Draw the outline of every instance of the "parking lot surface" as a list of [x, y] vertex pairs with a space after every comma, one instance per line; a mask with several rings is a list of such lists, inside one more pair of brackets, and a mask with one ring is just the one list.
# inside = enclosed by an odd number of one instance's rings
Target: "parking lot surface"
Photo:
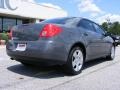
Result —
[[5, 48], [4, 46], [0, 46], [0, 90], [75, 90], [73, 89], [78, 90], [120, 90], [120, 47], [117, 47], [116, 50], [116, 56], [114, 60], [112, 61], [107, 60], [104, 58], [99, 59], [86, 63], [84, 69], [81, 74], [80, 74], [76, 76], [72, 76], [65, 74], [61, 68], [56, 66], [43, 67], [37, 66], [27, 67], [23, 65], [18, 62], [13, 60], [13, 61], [9, 59], [9, 58], [6, 54]]

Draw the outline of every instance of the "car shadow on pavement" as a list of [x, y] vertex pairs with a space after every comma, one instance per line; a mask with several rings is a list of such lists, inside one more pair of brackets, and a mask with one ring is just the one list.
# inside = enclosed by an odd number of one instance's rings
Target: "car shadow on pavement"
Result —
[[[55, 78], [67, 76], [72, 76], [70, 75], [65, 73], [62, 67], [58, 66], [43, 66], [45, 67], [41, 66], [43, 67], [39, 66], [25, 66], [21, 64], [16, 64], [18, 65], [11, 66], [7, 68], [8, 70], [14, 73], [15, 73], [25, 76], [37, 78], [44, 79]], [[101, 63], [103, 63], [107, 61], [105, 58], [100, 58], [102, 59], [98, 59], [85, 63], [84, 68], [85, 69], [89, 68], [90, 67], [95, 66]]]
[[25, 66], [21, 64], [16, 64], [18, 65], [11, 66], [7, 68], [8, 70], [14, 73], [15, 73], [25, 76], [38, 78], [42, 79], [55, 78], [59, 77], [63, 77], [66, 75], [62, 72], [63, 71], [59, 69], [62, 69], [58, 66], [41, 66], [43, 67], [39, 66], [33, 66], [35, 65], [31, 66], [33, 65], [29, 66]]

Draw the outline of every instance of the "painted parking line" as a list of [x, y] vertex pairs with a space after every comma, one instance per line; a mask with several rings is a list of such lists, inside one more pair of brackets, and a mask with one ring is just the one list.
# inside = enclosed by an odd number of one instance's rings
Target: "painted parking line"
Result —
[[[52, 81], [54, 82], [56, 81], [58, 82], [53, 84], [55, 85], [52, 85], [45, 89], [47, 90], [51, 89], [50, 90], [54, 88], [70, 82], [86, 76], [99, 71], [106, 68], [114, 65], [115, 64], [120, 63], [120, 61], [117, 60], [113, 62], [111, 61], [104, 62], [107, 64], [103, 65], [103, 63], [101, 63], [102, 65], [99, 64], [99, 65], [91, 67], [84, 70], [83, 71], [82, 73], [76, 76], [69, 76], [65, 75], [65, 77], [63, 74], [64, 77], [52, 79], [51, 80], [47, 79], [46, 78], [47, 82]], [[10, 88], [18, 87], [18, 85], [22, 85], [21, 86], [25, 84], [28, 84], [34, 82], [38, 82], [36, 80], [38, 79], [36, 78], [43, 77], [41, 78], [48, 77], [52, 77], [52, 76], [56, 77], [57, 75], [60, 76], [57, 74], [62, 74], [60, 73], [59, 72], [59, 71], [55, 69], [48, 69], [46, 70], [47, 69], [43, 70], [40, 72], [33, 74], [32, 77], [28, 78], [22, 77], [20, 77], [20, 81], [6, 84], [0, 87], [1, 90], [8, 90]], [[43, 79], [40, 79], [40, 81], [38, 83], [41, 82], [41, 83], [46, 83], [46, 81], [43, 80], [42, 82], [41, 81]], [[96, 67], [98, 68], [93, 69], [95, 67]], [[49, 86], [51, 83], [48, 83]], [[100, 67], [97, 67], [98, 66], [100, 65]], [[93, 68], [91, 69], [89, 68]]]
[[[61, 78], [56, 78], [55, 81], [59, 80], [58, 81], [59, 83], [54, 84], [56, 85], [51, 85], [51, 86], [45, 89], [46, 90], [52, 90], [54, 88], [62, 85], [70, 82], [78, 79], [81, 78], [85, 77], [93, 73], [97, 72], [106, 68], [114, 65], [120, 63], [120, 61], [114, 61], [116, 62], [111, 62], [108, 64], [100, 67], [93, 70], [88, 70], [90, 71], [86, 70], [82, 70], [84, 71], [80, 74], [76, 76], [65, 76]], [[47, 71], [42, 71], [37, 73], [33, 75], [34, 76], [28, 79], [22, 79], [22, 81], [17, 82], [9, 84], [10, 85], [5, 85], [2, 87], [1, 88], [1, 89], [6, 90], [13, 87], [18, 87], [16, 86], [21, 85], [22, 86], [24, 84], [31, 83], [29, 82], [34, 82], [36, 79], [36, 77], [40, 77], [44, 76], [42, 77], [46, 76], [44, 77], [49, 76], [47, 77], [54, 76], [55, 78], [56, 73], [58, 73], [58, 71], [54, 70], [45, 70]], [[95, 66], [91, 68], [97, 67]], [[52, 80], [54, 83], [54, 79]], [[44, 80], [43, 83], [45, 83]], [[90, 69], [89, 67], [88, 69]], [[49, 83], [49, 80], [48, 81]]]
[[61, 83], [54, 86], [50, 87], [44, 90], [51, 90], [62, 85], [67, 84], [65, 83], [70, 83], [72, 81], [85, 77], [96, 72], [100, 72], [99, 71], [112, 66], [116, 64], [120, 63], [120, 61], [115, 61], [117, 62], [111, 63], [102, 67], [96, 69], [89, 72], [84, 72], [84, 69], [82, 73], [76, 76], [71, 77], [71, 79], [69, 79]]

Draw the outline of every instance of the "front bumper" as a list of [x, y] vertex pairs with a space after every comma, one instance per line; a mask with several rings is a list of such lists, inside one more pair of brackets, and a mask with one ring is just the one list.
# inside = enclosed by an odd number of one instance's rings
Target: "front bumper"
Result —
[[[61, 64], [66, 62], [67, 60], [68, 52], [66, 48], [66, 46], [64, 46], [64, 44], [60, 42], [50, 41], [46, 41], [42, 40], [44, 41], [40, 40], [42, 41], [28, 41], [30, 42], [23, 41], [25, 42], [21, 41], [23, 42], [19, 41], [9, 41], [6, 46], [6, 50], [8, 55], [12, 58], [19, 61], [29, 61], [27, 62], [31, 61], [33, 62], [35, 61], [40, 62], [57, 63]], [[17, 44], [20, 43], [26, 43], [27, 45], [26, 50], [24, 51], [18, 51], [14, 50], [17, 48]]]

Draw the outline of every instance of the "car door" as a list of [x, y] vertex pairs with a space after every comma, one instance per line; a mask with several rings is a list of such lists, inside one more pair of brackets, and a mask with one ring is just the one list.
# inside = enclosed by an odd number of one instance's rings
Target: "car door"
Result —
[[92, 22], [88, 20], [84, 19], [80, 20], [80, 21], [78, 25], [79, 28], [80, 26], [79, 30], [80, 28], [80, 32], [82, 28], [83, 38], [83, 40], [84, 38], [87, 43], [86, 51], [87, 55], [86, 59], [87, 58], [89, 60], [94, 59], [100, 57], [101, 53], [101, 35], [99, 35], [97, 34]]
[[94, 23], [93, 24], [93, 25], [96, 31], [96, 34], [99, 38], [99, 45], [97, 46], [100, 46], [99, 52], [100, 50], [100, 55], [103, 56], [108, 54], [111, 46], [111, 43], [109, 43], [109, 36], [106, 36], [104, 31], [103, 30], [98, 24]]

